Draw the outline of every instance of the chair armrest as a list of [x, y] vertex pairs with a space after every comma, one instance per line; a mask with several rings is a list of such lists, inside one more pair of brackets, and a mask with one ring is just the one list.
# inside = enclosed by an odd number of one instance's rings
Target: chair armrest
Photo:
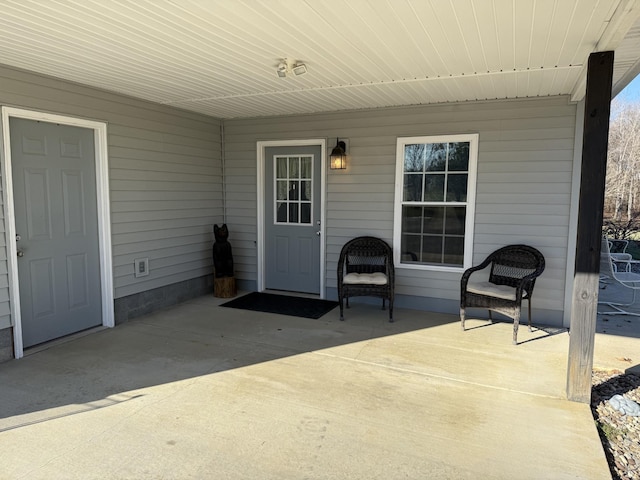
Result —
[[520, 303], [522, 296], [524, 287], [530, 282], [533, 282], [537, 277], [541, 275], [542, 271], [536, 271], [532, 273], [523, 277], [522, 278], [519, 283], [516, 287], [516, 300]]
[[393, 253], [391, 253], [389, 258], [388, 259], [386, 267], [386, 273], [389, 279], [390, 285], [394, 286], [395, 282], [395, 268], [393, 260]]
[[476, 266], [471, 267], [465, 270], [461, 278], [461, 288], [463, 292], [465, 291], [471, 274], [477, 271], [485, 269], [492, 262], [489, 260], [485, 260], [480, 264]]
[[614, 272], [620, 272], [620, 267], [624, 267], [622, 271], [628, 273], [632, 272], [631, 263], [638, 263], [633, 258], [631, 254], [627, 253], [610, 253], [611, 263]]
[[628, 261], [633, 259], [632, 255], [628, 253], [610, 253], [612, 260], [621, 262], [624, 261]]

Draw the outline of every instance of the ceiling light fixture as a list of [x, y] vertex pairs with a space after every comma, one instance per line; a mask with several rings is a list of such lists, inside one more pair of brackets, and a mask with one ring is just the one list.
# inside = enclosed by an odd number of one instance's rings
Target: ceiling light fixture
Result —
[[292, 63], [288, 59], [284, 58], [279, 64], [276, 71], [279, 78], [284, 78], [292, 74], [297, 76], [302, 75], [307, 73], [307, 68], [305, 64], [301, 62], [297, 61]]
[[303, 63], [299, 63], [294, 65], [292, 69], [293, 73], [297, 76], [307, 73], [307, 68], [305, 64]]
[[277, 69], [277, 73], [278, 77], [283, 78], [287, 77], [287, 72], [289, 68], [285, 60], [278, 65]]

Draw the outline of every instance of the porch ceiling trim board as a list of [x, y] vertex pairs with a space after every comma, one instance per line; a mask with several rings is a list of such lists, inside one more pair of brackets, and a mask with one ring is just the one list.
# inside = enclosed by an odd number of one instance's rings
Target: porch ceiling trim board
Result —
[[[618, 60], [614, 58], [613, 97], [623, 89], [640, 71], [640, 58], [638, 58], [638, 40], [640, 25], [635, 25], [640, 15], [640, 3], [635, 0], [623, 0], [618, 6], [612, 16], [593, 51], [600, 52], [621, 48], [628, 52]], [[588, 62], [585, 62], [582, 66], [578, 82], [574, 88], [571, 97], [572, 101], [579, 101], [585, 97]], [[633, 55], [637, 62], [629, 68], [628, 61], [628, 55]], [[618, 65], [623, 64], [624, 68], [615, 69], [616, 61]], [[635, 56], [631, 52], [635, 51]]]

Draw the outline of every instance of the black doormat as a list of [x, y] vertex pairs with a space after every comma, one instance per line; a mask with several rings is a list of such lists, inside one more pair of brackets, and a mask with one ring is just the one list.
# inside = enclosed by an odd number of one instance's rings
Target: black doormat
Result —
[[223, 304], [220, 306], [256, 311], [292, 316], [316, 319], [320, 318], [338, 305], [338, 302], [311, 298], [295, 297], [283, 295], [257, 292], [253, 292]]

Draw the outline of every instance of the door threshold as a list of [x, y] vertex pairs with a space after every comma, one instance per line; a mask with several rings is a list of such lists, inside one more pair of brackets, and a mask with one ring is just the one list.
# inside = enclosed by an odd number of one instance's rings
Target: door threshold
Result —
[[313, 294], [309, 293], [299, 292], [280, 290], [268, 289], [264, 289], [263, 292], [264, 293], [274, 294], [279, 295], [296, 297], [320, 299], [320, 294]]
[[71, 334], [55, 339], [30, 347], [24, 349], [23, 357], [24, 357], [41, 352], [50, 348], [55, 347], [97, 332], [109, 328], [102, 325], [94, 327]]

